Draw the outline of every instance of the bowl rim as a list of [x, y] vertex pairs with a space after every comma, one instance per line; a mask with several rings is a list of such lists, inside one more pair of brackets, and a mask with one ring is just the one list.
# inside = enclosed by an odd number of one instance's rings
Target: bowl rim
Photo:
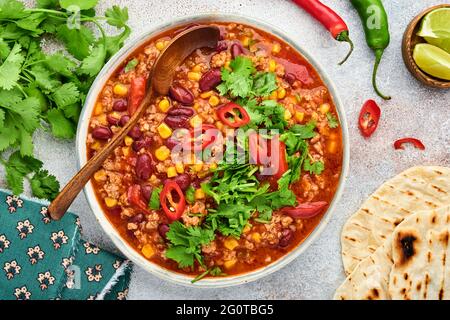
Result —
[[283, 40], [300, 53], [314, 68], [330, 92], [337, 111], [341, 126], [343, 141], [343, 157], [341, 174], [337, 189], [329, 208], [313, 231], [294, 249], [271, 264], [253, 271], [233, 276], [214, 278], [207, 278], [194, 284], [191, 283], [192, 277], [166, 269], [146, 259], [141, 255], [124, 240], [106, 216], [97, 200], [91, 180], [87, 183], [84, 189], [85, 196], [90, 207], [103, 230], [123, 254], [143, 269], [161, 279], [172, 283], [194, 288], [219, 288], [240, 285], [257, 280], [283, 268], [304, 252], [317, 238], [327, 225], [342, 195], [349, 170], [349, 162], [350, 152], [348, 126], [343, 105], [337, 93], [335, 86], [322, 67], [309, 53], [294, 41], [284, 32], [271, 24], [241, 15], [231, 14], [206, 13], [175, 19], [169, 23], [162, 23], [147, 29], [140, 36], [133, 39], [109, 60], [102, 69], [91, 86], [80, 115], [76, 138], [76, 152], [78, 169], [87, 162], [87, 156], [86, 141], [90, 117], [98, 95], [107, 80], [118, 66], [125, 59], [137, 48], [154, 36], [179, 25], [198, 22], [233, 22], [246, 24], [263, 30]]

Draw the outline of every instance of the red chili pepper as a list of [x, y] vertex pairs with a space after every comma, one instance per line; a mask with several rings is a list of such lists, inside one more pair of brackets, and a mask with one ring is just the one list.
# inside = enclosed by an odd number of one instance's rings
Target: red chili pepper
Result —
[[146, 93], [147, 81], [148, 80], [144, 77], [136, 77], [131, 80], [130, 92], [128, 104], [128, 111], [130, 116], [134, 114], [137, 110], [140, 104], [144, 98]]
[[[250, 117], [245, 109], [236, 103], [230, 102], [218, 108], [216, 112], [219, 118], [224, 124], [229, 126], [233, 128], [237, 128], [245, 125], [250, 122]], [[231, 115], [231, 120], [230, 118]]]
[[343, 19], [335, 12], [330, 8], [322, 3], [318, 0], [293, 0], [293, 2], [300, 6], [321, 23], [325, 27], [326, 27], [335, 39], [339, 41], [344, 41], [350, 43], [350, 51], [344, 59], [344, 60], [339, 63], [341, 65], [348, 59], [352, 52], [354, 47], [352, 42], [349, 36], [349, 31], [348, 27]]
[[401, 149], [403, 150], [404, 148], [403, 144], [408, 143], [409, 143], [413, 144], [415, 148], [422, 150], [425, 150], [425, 145], [419, 140], [415, 138], [411, 138], [410, 137], [406, 138], [400, 139], [394, 142], [394, 147], [396, 150]]
[[[160, 194], [160, 199], [161, 205], [166, 215], [170, 220], [174, 221], [180, 219], [185, 209], [186, 204], [185, 197], [179, 185], [174, 181], [169, 180], [165, 184], [163, 189]], [[173, 192], [175, 192], [178, 199], [175, 200]]]
[[[219, 131], [214, 125], [206, 124], [202, 124], [201, 128], [194, 128], [190, 129], [189, 133], [185, 136], [187, 140], [185, 142], [183, 146], [187, 151], [192, 149], [196, 151], [203, 150], [213, 143], [217, 137], [217, 134], [214, 134]], [[202, 143], [198, 143], [199, 140]]]
[[317, 201], [319, 202], [314, 202], [302, 203], [298, 205], [295, 207], [286, 207], [281, 209], [280, 211], [294, 218], [299, 218], [306, 219], [311, 218], [321, 213], [323, 208], [325, 208], [328, 204], [327, 202], [323, 201]]
[[138, 209], [144, 213], [149, 214], [152, 212], [149, 210], [147, 205], [142, 194], [142, 189], [140, 185], [133, 185], [129, 187], [127, 197], [128, 195], [128, 200], [130, 204]]
[[381, 110], [374, 100], [366, 101], [361, 110], [359, 117], [359, 127], [361, 132], [364, 137], [370, 137], [374, 133], [377, 128], [381, 114]]

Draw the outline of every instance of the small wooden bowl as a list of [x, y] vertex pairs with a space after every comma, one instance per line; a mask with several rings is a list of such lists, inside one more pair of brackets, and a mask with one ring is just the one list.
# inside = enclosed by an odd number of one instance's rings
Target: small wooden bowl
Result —
[[424, 11], [414, 18], [407, 28], [403, 36], [402, 49], [403, 58], [407, 67], [412, 74], [420, 81], [425, 84], [437, 88], [450, 88], [450, 81], [448, 81], [434, 77], [424, 72], [418, 67], [413, 58], [413, 51], [416, 44], [421, 43], [427, 43], [424, 39], [418, 36], [417, 33], [420, 27], [420, 24], [425, 15], [434, 10], [440, 8], [446, 7], [450, 8], [450, 4], [444, 4], [440, 5], [434, 6]]

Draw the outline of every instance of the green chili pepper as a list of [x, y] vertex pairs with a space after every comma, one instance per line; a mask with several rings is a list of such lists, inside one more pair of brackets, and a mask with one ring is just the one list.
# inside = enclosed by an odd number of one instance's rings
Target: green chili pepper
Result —
[[374, 51], [376, 60], [375, 61], [372, 78], [372, 83], [377, 94], [385, 100], [389, 100], [391, 97], [385, 95], [380, 92], [377, 86], [376, 80], [378, 67], [385, 49], [388, 47], [390, 40], [388, 18], [381, 0], [350, 0], [352, 4], [357, 11], [362, 21], [366, 37], [366, 41], [369, 47]]

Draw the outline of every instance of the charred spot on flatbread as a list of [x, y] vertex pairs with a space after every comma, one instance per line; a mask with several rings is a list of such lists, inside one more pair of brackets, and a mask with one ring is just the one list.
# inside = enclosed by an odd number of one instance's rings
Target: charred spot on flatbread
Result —
[[415, 245], [418, 240], [418, 238], [413, 231], [404, 231], [406, 232], [399, 233], [395, 243], [395, 247], [400, 257], [399, 262], [399, 266], [407, 264], [416, 253]]

